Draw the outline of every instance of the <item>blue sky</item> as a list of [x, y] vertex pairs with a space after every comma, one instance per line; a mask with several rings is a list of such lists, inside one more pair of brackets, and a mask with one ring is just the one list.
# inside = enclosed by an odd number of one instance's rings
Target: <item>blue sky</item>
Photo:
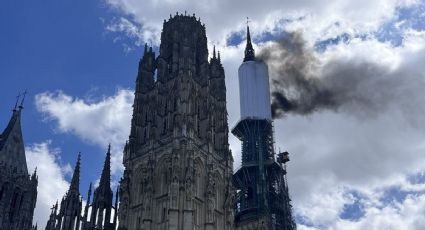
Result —
[[[49, 177], [48, 170], [40, 174], [40, 179], [50, 183], [39, 186], [39, 207], [36, 221], [43, 226], [50, 205], [64, 194], [78, 151], [82, 152], [81, 193], [85, 196], [89, 184], [99, 178], [108, 142], [113, 143], [115, 160], [114, 181], [120, 177], [119, 159], [122, 146], [128, 135], [132, 95], [138, 62], [145, 42], [158, 46], [162, 22], [177, 11], [195, 12], [206, 25], [210, 51], [215, 44], [220, 51], [227, 77], [229, 126], [233, 127], [239, 117], [237, 75], [237, 69], [242, 59], [245, 35], [245, 17], [250, 15], [253, 38], [257, 51], [289, 32], [300, 32], [315, 56], [325, 66], [367, 62], [387, 70], [385, 77], [398, 80], [400, 87], [392, 86], [389, 81], [365, 87], [368, 92], [388, 86], [393, 95], [388, 94], [390, 100], [380, 104], [384, 109], [378, 112], [362, 113], [355, 104], [347, 104], [338, 111], [323, 111], [307, 116], [292, 115], [275, 122], [277, 147], [288, 149], [292, 159], [289, 165], [289, 184], [300, 229], [362, 229], [366, 226], [376, 230], [379, 226], [398, 227], [402, 219], [409, 215], [411, 225], [420, 229], [419, 221], [424, 220], [425, 209], [415, 209], [412, 203], [425, 204], [425, 187], [424, 183], [425, 160], [421, 155], [425, 150], [422, 114], [425, 110], [423, 88], [425, 71], [422, 66], [425, 55], [425, 10], [423, 1], [401, 0], [384, 0], [360, 3], [349, 1], [288, 1], [269, 0], [264, 3], [212, 0], [207, 8], [204, 1], [183, 0], [179, 2], [166, 1], [159, 6], [156, 1], [118, 0], [85, 0], [7, 1], [0, 2], [0, 98], [0, 127], [6, 127], [17, 93], [28, 90], [23, 117], [23, 130], [31, 167], [40, 164], [48, 165], [59, 177]], [[236, 162], [240, 159], [240, 143], [230, 135], [230, 143]], [[50, 186], [56, 184], [56, 192], [40, 190]], [[382, 101], [380, 94], [373, 94], [378, 103]]]
[[[112, 94], [116, 91], [117, 87], [132, 88], [135, 78], [138, 60], [140, 52], [125, 53], [120, 45], [113, 42], [111, 37], [104, 31], [104, 24], [101, 19], [111, 17], [111, 12], [104, 7], [100, 1], [47, 1], [42, 4], [32, 1], [4, 1], [0, 8], [0, 27], [3, 32], [0, 38], [0, 75], [2, 79], [1, 89], [2, 93], [1, 107], [4, 112], [0, 114], [1, 124], [5, 125], [11, 115], [10, 111], [13, 107], [16, 95], [24, 90], [28, 90], [28, 95], [23, 116], [24, 133], [26, 143], [38, 143], [48, 139], [52, 140], [52, 146], [62, 149], [61, 160], [64, 165], [69, 162], [73, 165], [78, 151], [83, 152], [82, 174], [81, 183], [82, 191], [86, 191], [90, 182], [96, 180], [101, 169], [105, 150], [107, 146], [100, 148], [86, 143], [72, 135], [55, 132], [54, 125], [43, 121], [43, 116], [35, 109], [34, 95], [47, 91], [61, 90], [71, 95], [98, 97]], [[88, 162], [98, 162], [89, 166]]]

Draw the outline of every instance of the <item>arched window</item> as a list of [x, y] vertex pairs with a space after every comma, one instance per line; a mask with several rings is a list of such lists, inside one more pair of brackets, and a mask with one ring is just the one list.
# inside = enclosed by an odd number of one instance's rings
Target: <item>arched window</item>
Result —
[[204, 168], [201, 160], [199, 160], [195, 162], [195, 171], [194, 182], [195, 194], [198, 198], [203, 199], [205, 191], [204, 192], [205, 186], [205, 177]]
[[3, 184], [0, 191], [0, 201], [2, 201], [4, 195], [7, 191], [8, 185], [9, 185], [7, 182]]

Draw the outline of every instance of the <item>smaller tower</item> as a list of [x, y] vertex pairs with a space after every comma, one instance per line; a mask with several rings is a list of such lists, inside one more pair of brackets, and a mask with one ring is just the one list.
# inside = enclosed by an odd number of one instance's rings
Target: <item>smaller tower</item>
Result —
[[65, 195], [62, 199], [60, 206], [59, 213], [57, 213], [58, 205], [57, 207], [57, 203], [52, 210], [52, 213], [46, 227], [46, 230], [72, 230], [80, 228], [81, 212], [82, 208], [82, 202], [79, 190], [80, 172], [81, 153], [79, 153], [69, 189]]
[[[114, 222], [111, 223], [111, 219], [112, 211], [117, 208], [112, 205], [113, 199], [113, 193], [111, 189], [110, 178], [111, 173], [110, 171], [111, 151], [111, 147], [109, 144], [100, 180], [99, 185], [95, 190], [93, 200], [91, 204], [91, 215], [90, 219], [86, 225], [85, 230], [89, 230], [93, 229], [100, 230], [112, 230], [116, 229], [116, 211], [114, 211]], [[86, 219], [83, 220], [86, 221]]]
[[247, 27], [247, 43], [243, 62], [239, 68], [240, 106], [241, 119], [233, 129], [232, 132], [236, 137], [242, 141], [242, 167], [236, 171], [233, 178], [236, 190], [235, 215], [235, 224], [236, 230], [251, 229], [278, 230], [293, 230], [297, 228], [292, 218], [291, 208], [286, 179], [286, 166], [284, 165], [289, 159], [287, 154], [279, 154], [278, 162], [276, 162], [273, 141], [273, 133], [270, 100], [270, 95], [268, 69], [267, 65], [263, 62], [256, 59], [250, 36], [249, 27]]
[[[80, 164], [80, 153], [78, 156], [77, 164], [76, 164], [70, 187], [68, 191], [61, 202], [60, 208], [58, 213], [58, 203], [53, 206], [51, 214], [46, 226], [45, 230], [72, 230], [76, 229], [87, 230], [115, 230], [117, 225], [117, 218], [118, 194], [116, 194], [116, 199], [115, 206], [112, 205], [113, 197], [110, 180], [111, 174], [110, 168], [111, 162], [111, 146], [109, 145], [104, 164], [100, 180], [99, 185], [95, 190], [93, 200], [91, 200], [92, 190], [92, 184], [90, 183], [89, 189], [87, 195], [87, 202], [84, 208], [84, 212], [82, 212], [82, 199], [79, 190]], [[111, 221], [112, 211], [114, 211], [113, 219]]]
[[25, 92], [21, 101], [19, 95], [7, 126], [0, 135], [0, 229], [17, 230], [29, 230], [33, 229], [32, 222], [37, 196], [38, 179], [36, 171], [31, 175], [28, 174], [23, 136], [21, 126], [21, 116], [25, 96]]

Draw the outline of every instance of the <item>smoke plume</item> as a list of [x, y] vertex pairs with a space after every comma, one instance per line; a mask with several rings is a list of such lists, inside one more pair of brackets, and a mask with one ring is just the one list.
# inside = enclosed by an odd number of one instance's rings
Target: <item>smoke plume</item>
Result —
[[308, 48], [300, 33], [289, 33], [282, 39], [266, 46], [261, 50], [258, 56], [269, 65], [272, 87], [272, 111], [273, 117], [278, 118], [288, 113], [306, 115], [323, 110], [344, 111], [359, 115], [375, 115], [394, 105], [402, 106], [402, 110], [406, 113], [414, 107], [414, 98], [423, 94], [421, 89], [425, 86], [423, 74], [416, 72], [407, 66], [395, 70], [391, 70], [383, 65], [376, 63], [350, 58], [346, 60], [331, 60], [324, 63], [318, 60], [313, 50]]

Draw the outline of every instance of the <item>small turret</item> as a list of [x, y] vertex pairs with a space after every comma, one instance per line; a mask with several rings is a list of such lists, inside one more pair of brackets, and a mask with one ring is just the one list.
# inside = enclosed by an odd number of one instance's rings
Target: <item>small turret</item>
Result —
[[137, 91], [141, 93], [145, 93], [154, 86], [154, 73], [156, 69], [155, 53], [152, 48], [153, 47], [148, 47], [147, 43], [145, 43], [144, 52], [143, 57], [139, 60], [139, 65], [136, 90]]
[[90, 203], [91, 196], [92, 190], [92, 183], [90, 183], [89, 188], [87, 195], [87, 199], [86, 204], [84, 211], [83, 222], [83, 230], [86, 226], [86, 225], [88, 214]]
[[93, 200], [91, 205], [92, 209], [91, 210], [90, 225], [96, 229], [109, 229], [111, 217], [111, 213], [113, 208], [112, 204], [113, 194], [110, 185], [110, 177], [111, 173], [110, 170], [111, 152], [111, 148], [110, 144], [109, 144], [100, 180], [99, 185], [95, 190]]
[[117, 224], [118, 213], [118, 209], [119, 193], [119, 186], [117, 186], [115, 197], [115, 201], [114, 210], [115, 208], [114, 215], [113, 224], [114, 230]]

